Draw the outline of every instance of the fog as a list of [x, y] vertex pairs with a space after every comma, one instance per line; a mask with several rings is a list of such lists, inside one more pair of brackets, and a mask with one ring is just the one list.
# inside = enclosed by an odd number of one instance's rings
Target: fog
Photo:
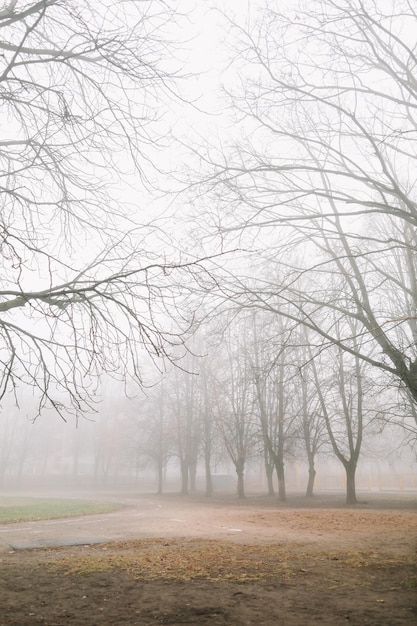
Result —
[[[135, 494], [180, 493], [202, 496], [207, 494], [207, 480], [204, 459], [204, 440], [200, 429], [200, 440], [193, 442], [195, 459], [186, 491], [181, 473], [181, 434], [177, 428], [185, 428], [169, 406], [165, 406], [164, 427], [165, 435], [155, 440], [155, 425], [152, 421], [157, 409], [148, 398], [125, 398], [123, 387], [112, 386], [111, 397], [103, 400], [95, 417], [79, 420], [78, 424], [62, 422], [57, 415], [41, 416], [34, 421], [28, 420], [23, 411], [12, 405], [2, 414], [0, 424], [0, 489], [2, 493], [43, 494], [103, 493], [116, 491]], [[412, 450], [404, 444], [402, 430], [398, 427], [369, 437], [359, 460], [356, 475], [356, 487], [358, 492], [373, 494], [395, 493], [399, 495], [411, 495], [417, 492], [416, 462]], [[236, 471], [218, 430], [213, 436], [213, 456], [210, 467], [213, 497], [227, 495], [233, 502], [237, 497], [237, 478]], [[308, 481], [308, 465], [303, 447], [302, 434], [293, 434], [285, 460], [285, 480], [288, 497], [305, 494]], [[317, 456], [315, 463], [316, 475], [314, 485], [314, 494], [339, 492], [342, 496], [346, 491], [346, 474], [328, 445]], [[256, 447], [248, 456], [244, 470], [245, 495], [268, 494], [268, 486], [262, 449], [262, 437], [258, 430]], [[278, 495], [278, 485], [275, 475], [273, 479], [274, 491]], [[165, 451], [161, 460], [161, 447]]]
[[220, 487], [239, 498], [262, 491], [285, 501], [289, 493], [340, 489], [349, 504], [357, 503], [356, 490], [405, 492], [416, 489], [417, 381], [417, 226], [415, 136], [414, 38], [416, 14], [407, 2], [369, 3], [369, 13], [360, 2], [296, 4], [262, 2], [177, 2], [87, 2], [41, 4], [17, 1], [1, 7], [2, 51], [0, 142], [0, 253], [3, 261], [0, 282], [0, 484], [2, 489], [105, 489], [113, 486], [140, 491], [216, 494]]

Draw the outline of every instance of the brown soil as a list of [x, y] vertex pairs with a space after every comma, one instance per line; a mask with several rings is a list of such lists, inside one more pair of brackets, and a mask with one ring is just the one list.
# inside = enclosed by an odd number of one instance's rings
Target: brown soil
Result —
[[[98, 625], [205, 624], [239, 626], [306, 625], [318, 623], [330, 626], [342, 624], [385, 626], [417, 623], [417, 571], [416, 560], [417, 510], [415, 500], [366, 503], [354, 508], [343, 507], [337, 498], [307, 501], [294, 497], [285, 507], [268, 498], [249, 498], [243, 503], [218, 499], [213, 501], [149, 496], [124, 498], [125, 508], [114, 513], [73, 519], [0, 526], [0, 625]], [[66, 547], [53, 545], [72, 541], [86, 544]], [[24, 549], [32, 544], [55, 547]]]

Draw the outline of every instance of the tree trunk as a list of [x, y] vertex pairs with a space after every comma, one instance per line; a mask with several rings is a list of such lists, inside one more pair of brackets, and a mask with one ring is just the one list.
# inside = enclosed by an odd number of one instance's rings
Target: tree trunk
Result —
[[306, 492], [306, 497], [313, 497], [314, 493], [314, 484], [316, 473], [315, 467], [314, 465], [314, 461], [313, 461], [309, 463], [309, 470], [307, 487]]
[[180, 490], [181, 495], [188, 495], [189, 491], [189, 466], [188, 462], [184, 459], [181, 459], [180, 466], [181, 464], [181, 492]]
[[355, 476], [356, 472], [356, 463], [345, 464], [346, 476], [346, 504], [357, 504]]
[[191, 494], [195, 494], [197, 489], [196, 487], [197, 475], [197, 466], [196, 462], [192, 461], [194, 462], [190, 463], [189, 469], [190, 479], [189, 486], [190, 484], [189, 490]]
[[273, 484], [274, 462], [272, 457], [269, 451], [268, 442], [268, 437], [264, 435], [264, 461], [265, 473], [267, 480], [268, 496], [274, 496], [275, 492]]
[[244, 468], [236, 468], [237, 478], [237, 495], [239, 499], [244, 499], [245, 497], [244, 480]]
[[213, 487], [212, 480], [210, 463], [210, 459], [209, 455], [206, 454], [205, 459], [205, 482], [206, 486], [205, 495], [207, 497], [212, 497], [213, 493]]
[[269, 464], [265, 463], [266, 476], [267, 478], [268, 496], [274, 496], [275, 492], [273, 484], [273, 475], [274, 469], [273, 464]]
[[283, 461], [278, 461], [276, 464], [276, 469], [278, 481], [278, 497], [279, 501], [284, 502], [287, 500], [286, 495], [285, 476], [285, 472], [284, 465]]

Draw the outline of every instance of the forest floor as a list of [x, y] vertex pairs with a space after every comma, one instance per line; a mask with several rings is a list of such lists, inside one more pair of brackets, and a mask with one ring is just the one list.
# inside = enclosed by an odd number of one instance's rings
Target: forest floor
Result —
[[83, 625], [90, 626], [203, 624], [237, 626], [308, 625], [318, 623], [329, 626], [342, 624], [384, 626], [417, 623], [417, 498], [382, 500], [380, 495], [354, 507], [344, 507], [341, 496], [317, 496], [309, 501], [294, 495], [284, 505], [271, 498], [252, 496], [242, 502], [221, 496], [212, 500], [172, 496], [110, 496], [106, 499], [119, 500], [124, 507], [112, 513], [67, 519], [0, 525], [0, 625]]

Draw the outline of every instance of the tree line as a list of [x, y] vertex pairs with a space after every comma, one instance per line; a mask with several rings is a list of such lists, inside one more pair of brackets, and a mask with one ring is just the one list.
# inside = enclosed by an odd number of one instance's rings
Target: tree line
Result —
[[338, 348], [325, 350], [319, 357], [313, 355], [306, 329], [289, 323], [288, 319], [257, 311], [248, 313], [244, 309], [239, 317], [212, 322], [211, 331], [193, 344], [193, 351], [182, 364], [185, 369], [175, 369], [151, 392], [142, 409], [137, 409], [137, 448], [158, 474], [158, 490], [162, 491], [166, 468], [172, 458], [178, 459], [181, 476], [181, 493], [187, 494], [196, 490], [197, 469], [204, 478], [206, 496], [213, 495], [212, 475], [219, 462], [231, 464], [236, 474], [236, 494], [245, 498], [245, 471], [252, 462], [261, 460], [269, 495], [274, 495], [276, 484], [278, 499], [286, 501], [285, 465], [295, 459], [303, 460], [308, 467], [308, 480], [305, 486], [305, 496], [313, 496], [317, 459], [333, 456], [342, 464], [346, 478], [346, 503], [357, 503], [355, 475], [363, 453], [378, 457], [382, 451], [374, 442], [390, 422], [392, 407], [397, 407], [396, 428], [391, 430], [390, 451], [396, 451], [404, 442], [399, 424], [411, 426], [407, 406], [398, 409], [398, 390], [386, 383], [386, 379], [368, 364]]

